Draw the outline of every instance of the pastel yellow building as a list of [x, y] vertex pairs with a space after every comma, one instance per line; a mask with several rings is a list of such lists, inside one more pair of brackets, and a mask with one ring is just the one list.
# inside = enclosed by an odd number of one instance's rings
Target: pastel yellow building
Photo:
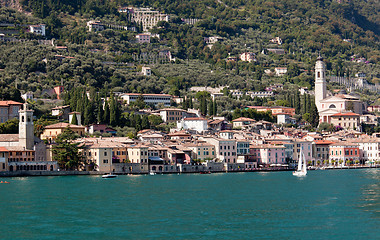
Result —
[[128, 158], [131, 163], [135, 163], [148, 164], [148, 147], [142, 144], [138, 144], [136, 145], [132, 145], [129, 147], [128, 148]]
[[45, 129], [42, 134], [40, 138], [43, 140], [45, 140], [45, 139], [51, 142], [55, 140], [57, 136], [63, 132], [67, 127], [69, 128], [76, 133], [81, 136], [83, 136], [85, 132], [85, 128], [84, 126], [80, 126], [67, 123], [57, 123], [55, 124], [49, 125], [45, 127]]
[[331, 123], [335, 126], [339, 126], [345, 129], [358, 129], [360, 126], [360, 115], [355, 113], [349, 112], [345, 113], [338, 113], [331, 116]]
[[189, 144], [183, 145], [186, 147], [190, 149], [191, 149], [192, 153], [191, 154], [192, 159], [196, 159], [204, 161], [205, 160], [210, 160], [215, 158], [215, 146], [210, 144], [204, 143], [199, 143], [197, 144]]

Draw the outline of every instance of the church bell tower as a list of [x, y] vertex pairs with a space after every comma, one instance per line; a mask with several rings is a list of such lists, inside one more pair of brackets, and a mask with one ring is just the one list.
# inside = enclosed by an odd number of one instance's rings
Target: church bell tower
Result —
[[315, 68], [315, 103], [319, 112], [322, 110], [322, 105], [320, 101], [326, 98], [326, 75], [325, 73], [326, 69], [325, 65], [321, 56], [319, 56], [316, 63]]
[[24, 108], [21, 110], [19, 110], [19, 146], [23, 147], [28, 150], [33, 150], [34, 146], [34, 133], [33, 114], [33, 110], [28, 110], [27, 108], [27, 104], [24, 104]]

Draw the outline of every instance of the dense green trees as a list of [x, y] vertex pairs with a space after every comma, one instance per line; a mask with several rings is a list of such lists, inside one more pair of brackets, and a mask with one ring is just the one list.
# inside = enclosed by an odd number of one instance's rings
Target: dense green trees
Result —
[[[72, 110], [82, 112], [82, 123], [87, 124], [97, 122], [120, 126], [124, 125], [117, 101], [110, 98], [104, 103], [98, 99], [108, 97], [111, 91], [143, 93], [167, 93], [183, 96], [191, 96], [187, 89], [192, 86], [228, 86], [232, 89], [262, 91], [273, 82], [313, 87], [313, 78], [312, 68], [319, 50], [325, 58], [329, 75], [350, 76], [359, 71], [364, 71], [373, 79], [380, 79], [378, 64], [380, 59], [378, 22], [379, 14], [378, 8], [373, 2], [351, 1], [350, 5], [345, 2], [339, 4], [335, 1], [261, 1], [240, 1], [228, 0], [220, 2], [208, 0], [190, 1], [159, 0], [149, 1], [126, 0], [108, 1], [83, 0], [79, 1], [22, 0], [26, 10], [32, 10], [36, 17], [24, 15], [8, 9], [0, 9], [0, 22], [16, 22], [14, 29], [16, 38], [40, 39], [40, 37], [25, 33], [20, 24], [47, 23], [48, 39], [55, 37], [54, 44], [68, 46], [67, 50], [59, 50], [52, 46], [42, 45], [37, 41], [1, 43], [0, 51], [0, 98], [21, 100], [17, 91], [33, 91], [37, 97], [46, 96], [49, 89], [62, 83], [68, 92], [81, 88], [90, 89], [99, 92], [99, 96], [84, 97], [83, 92], [69, 97]], [[96, 18], [105, 22], [129, 25], [125, 14], [121, 14], [116, 11], [118, 6], [149, 6], [166, 13], [178, 15], [167, 23], [162, 23], [150, 32], [160, 34], [160, 39], [148, 44], [137, 44], [133, 41], [136, 33], [109, 29], [101, 32], [88, 32], [85, 25], [86, 20]], [[196, 98], [195, 107], [199, 107], [203, 114], [214, 115], [218, 112], [230, 111], [247, 104], [254, 105], [266, 105], [273, 104], [272, 100], [280, 100], [276, 104], [295, 107], [299, 114], [311, 123], [316, 117], [312, 110], [313, 104], [294, 93], [286, 97], [278, 95], [274, 99], [246, 98], [239, 101], [229, 98], [222, 98], [212, 102], [209, 98]], [[277, 66], [288, 66], [288, 75], [283, 78], [273, 78], [264, 74], [264, 69], [272, 69]], [[228, 56], [236, 56], [245, 51], [251, 51], [256, 54], [257, 62], [227, 61]], [[160, 50], [169, 50], [176, 59], [175, 64], [158, 58]], [[138, 74], [139, 68], [150, 63], [154, 74], [149, 78]], [[371, 61], [368, 65], [349, 62], [353, 54]], [[217, 36], [223, 37], [216, 43], [207, 46], [204, 37]], [[183, 24], [180, 18], [198, 18], [202, 20], [193, 25]], [[285, 55], [277, 55], [264, 51], [269, 48], [284, 48]], [[281, 37], [284, 43], [280, 46], [270, 43], [270, 39], [277, 36]], [[188, 100], [183, 103], [183, 109], [193, 108], [193, 101]], [[147, 107], [140, 101], [137, 108]], [[70, 57], [61, 59], [56, 54]]]
[[61, 134], [59, 134], [55, 140], [56, 145], [53, 145], [52, 151], [53, 155], [53, 159], [58, 162], [60, 168], [66, 170], [78, 170], [83, 163], [83, 159], [79, 149], [81, 149], [80, 143], [72, 142], [80, 136], [73, 132], [70, 128], [66, 128]]
[[0, 134], [17, 134], [19, 129], [18, 130], [19, 125], [19, 121], [18, 118], [13, 118], [15, 119], [9, 119], [9, 120], [5, 122], [0, 124]]
[[232, 115], [232, 119], [236, 119], [241, 117], [245, 117], [257, 120], [257, 121], [262, 120], [273, 122], [275, 120], [272, 115], [270, 111], [264, 112], [259, 112], [254, 109], [249, 108], [247, 109], [242, 109], [244, 110], [239, 109], [235, 109]]

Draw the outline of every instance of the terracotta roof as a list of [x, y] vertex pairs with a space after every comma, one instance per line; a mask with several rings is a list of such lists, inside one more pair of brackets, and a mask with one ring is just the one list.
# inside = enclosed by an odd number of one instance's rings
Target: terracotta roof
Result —
[[0, 142], [18, 142], [19, 140], [19, 134], [0, 134]]
[[233, 122], [248, 121], [254, 122], [256, 120], [249, 118], [243, 117], [239, 117], [241, 118], [238, 118], [234, 120], [231, 121]]
[[358, 147], [358, 144], [357, 143], [347, 142], [336, 142], [330, 145], [333, 146], [353, 146]]
[[339, 116], [360, 116], [360, 115], [355, 113], [349, 112], [345, 113], [337, 113], [331, 116], [334, 116], [332, 117]]
[[176, 132], [172, 133], [169, 133], [168, 136], [191, 136], [191, 134], [184, 132]]
[[320, 145], [324, 145], [329, 144], [327, 145], [333, 144], [336, 142], [325, 140], [315, 140], [315, 142], [314, 140], [315, 144]]
[[23, 105], [23, 103], [18, 102], [10, 100], [8, 101], [0, 101], [0, 106], [4, 106], [15, 105]]
[[26, 147], [20, 146], [8, 146], [4, 148], [8, 149], [6, 150], [13, 151], [25, 151], [34, 152], [34, 150], [26, 149], [24, 148]]
[[4, 147], [0, 147], [0, 152], [9, 152], [7, 151], [9, 150]]
[[51, 129], [64, 128], [68, 127], [73, 128], [84, 128], [82, 129], [86, 128], [83, 126], [73, 125], [75, 124], [64, 123], [60, 122], [62, 123], [58, 123], [46, 126], [45, 129]]

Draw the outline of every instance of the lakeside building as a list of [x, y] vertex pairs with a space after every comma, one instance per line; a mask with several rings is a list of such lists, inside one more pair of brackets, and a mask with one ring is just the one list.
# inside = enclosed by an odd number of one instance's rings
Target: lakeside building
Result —
[[172, 95], [166, 94], [147, 94], [129, 93], [123, 93], [125, 94], [121, 94], [120, 96], [128, 105], [132, 103], [132, 102], [136, 102], [139, 97], [142, 96], [143, 99], [145, 104], [150, 105], [150, 104], [155, 105], [157, 105], [161, 103], [165, 106], [168, 107], [170, 106], [172, 98]]
[[360, 153], [358, 144], [354, 143], [341, 142], [337, 142], [330, 145], [330, 157], [329, 155], [330, 164], [348, 165], [348, 160], [351, 164], [353, 163], [360, 162]]
[[176, 108], [165, 108], [159, 110], [159, 113], [163, 121], [168, 123], [180, 121], [182, 119], [187, 115], [185, 110]]
[[193, 117], [189, 118], [184, 118], [177, 122], [177, 129], [182, 130], [182, 129], [192, 131], [194, 131], [198, 133], [202, 133], [208, 130], [207, 119], [206, 119], [199, 117]]
[[361, 164], [373, 164], [380, 159], [380, 139], [376, 138], [375, 139], [368, 138], [364, 139], [355, 140], [352, 142], [358, 144], [359, 149], [360, 161]]
[[318, 165], [323, 164], [327, 161], [329, 160], [329, 146], [334, 143], [333, 141], [323, 140], [315, 140], [313, 146], [313, 165]]
[[347, 113], [337, 113], [330, 116], [330, 123], [334, 125], [335, 126], [339, 126], [345, 129], [361, 130], [360, 119], [360, 115], [355, 113], [349, 112], [345, 112]]
[[[344, 125], [348, 119], [343, 120], [343, 122], [339, 122], [343, 119], [336, 119], [343, 116], [338, 114], [357, 114], [360, 116], [366, 108], [365, 104], [354, 94], [346, 94], [345, 91], [341, 91], [337, 94], [332, 96], [327, 96], [326, 81], [326, 67], [322, 57], [318, 57], [315, 66], [315, 103], [317, 107], [319, 114], [320, 119], [319, 120], [320, 123], [325, 122], [335, 124], [342, 124], [341, 126], [347, 129], [349, 128], [354, 129], [353, 124], [355, 124], [355, 128], [358, 128], [358, 123], [354, 122], [347, 122], [346, 128]], [[356, 122], [356, 115], [355, 116], [351, 116], [351, 118], [354, 117]], [[350, 123], [350, 126], [347, 124]]]
[[233, 126], [233, 128], [242, 128], [246, 126], [248, 126], [256, 122], [254, 119], [243, 117], [242, 117], [232, 120]]
[[62, 133], [66, 128], [69, 128], [74, 132], [81, 136], [83, 136], [85, 132], [85, 127], [67, 123], [60, 122], [62, 123], [58, 123], [46, 126], [42, 134], [41, 135], [41, 139], [44, 140], [46, 139], [47, 140], [50, 142], [54, 142], [58, 135]]
[[22, 107], [23, 104], [15, 101], [0, 101], [0, 123], [3, 123], [9, 120], [10, 119], [16, 118], [19, 116], [19, 112]]
[[298, 160], [301, 152], [304, 154], [306, 162], [308, 163], [312, 163], [313, 159], [312, 154], [312, 142], [310, 141], [305, 141], [297, 139], [295, 139], [293, 143], [294, 143], [293, 160]]
[[180, 131], [174, 132], [168, 134], [169, 139], [174, 140], [190, 140], [192, 139], [192, 135], [191, 134], [184, 130]]
[[296, 119], [291, 117], [289, 114], [283, 113], [279, 113], [281, 114], [275, 114], [273, 115], [277, 117], [277, 124], [296, 124]]
[[286, 149], [283, 145], [261, 144], [254, 144], [250, 146], [250, 151], [251, 159], [259, 164], [263, 166], [268, 166], [272, 164], [279, 164], [281, 165], [286, 164], [286, 156], [285, 149]]
[[191, 150], [191, 159], [195, 159], [203, 161], [212, 160], [215, 158], [215, 146], [211, 144], [203, 143], [191, 143], [183, 145]]
[[0, 159], [0, 170], [3, 171], [52, 171], [56, 170], [58, 166], [56, 161], [49, 161], [47, 149], [44, 143], [34, 136], [33, 110], [27, 109], [27, 104], [24, 104], [24, 108], [19, 110], [18, 116], [19, 120], [19, 134], [0, 134], [0, 146], [1, 150]]
[[215, 149], [215, 157], [224, 163], [236, 163], [237, 158], [236, 147], [236, 140], [220, 139], [221, 138], [211, 137], [203, 137], [202, 140], [203, 140], [210, 144], [214, 145]]

